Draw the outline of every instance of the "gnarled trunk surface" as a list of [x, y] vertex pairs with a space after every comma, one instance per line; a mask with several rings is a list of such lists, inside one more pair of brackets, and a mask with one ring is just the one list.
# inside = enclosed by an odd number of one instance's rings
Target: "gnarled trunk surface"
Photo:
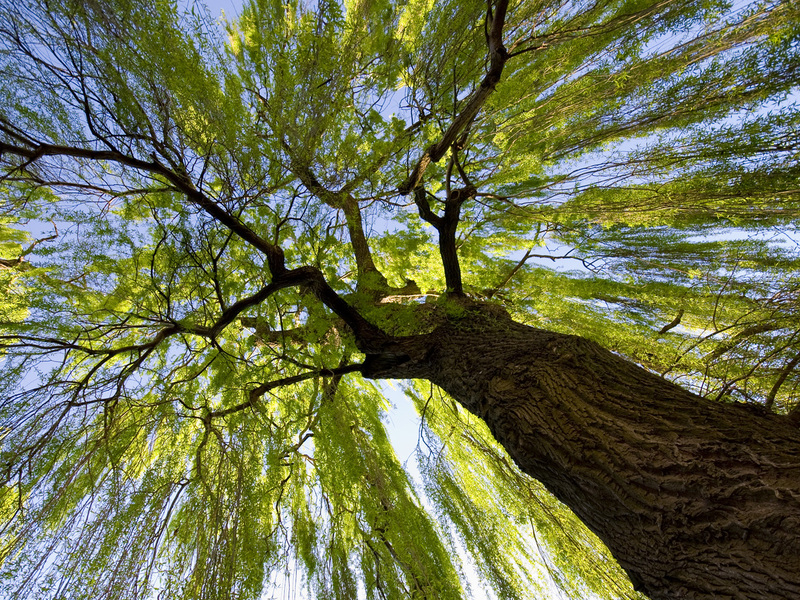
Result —
[[375, 377], [424, 377], [441, 387], [469, 410], [486, 421], [491, 431], [523, 471], [540, 481], [583, 520], [611, 550], [638, 589], [654, 599], [800, 599], [800, 427], [788, 417], [760, 413], [750, 407], [706, 401], [582, 338], [531, 328], [506, 319], [467, 319], [439, 327], [433, 334], [409, 342], [409, 361], [391, 368], [376, 362]]

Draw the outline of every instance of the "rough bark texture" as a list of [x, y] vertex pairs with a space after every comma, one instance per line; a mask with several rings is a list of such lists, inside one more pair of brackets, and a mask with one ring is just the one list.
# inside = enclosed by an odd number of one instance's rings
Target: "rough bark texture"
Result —
[[402, 365], [376, 362], [374, 376], [422, 377], [436, 383], [484, 421], [523, 471], [542, 482], [602, 539], [632, 579], [636, 588], [654, 599], [800, 599], [800, 428], [790, 418], [761, 412], [749, 407], [707, 401], [581, 338], [527, 327], [503, 318], [470, 317], [440, 327], [431, 335], [408, 340], [408, 358]]

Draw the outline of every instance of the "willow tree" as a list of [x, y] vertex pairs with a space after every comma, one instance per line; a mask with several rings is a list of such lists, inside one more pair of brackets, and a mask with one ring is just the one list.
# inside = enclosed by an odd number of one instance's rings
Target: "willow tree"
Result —
[[[499, 598], [531, 597], [560, 589], [573, 597], [732, 598], [800, 597], [800, 254], [797, 249], [799, 113], [792, 100], [800, 80], [800, 5], [791, 1], [596, 0], [587, 2], [434, 0], [252, 1], [235, 21], [215, 20], [201, 7], [153, 1], [14, 0], [0, 6], [0, 168], [4, 217], [0, 235], [2, 385], [0, 586], [9, 598], [259, 598], [285, 572], [297, 573], [315, 598], [462, 598], [471, 591], [460, 557], [470, 556], [484, 585]], [[420, 413], [416, 480], [394, 453], [385, 428], [391, 413], [380, 379], [398, 379]]]

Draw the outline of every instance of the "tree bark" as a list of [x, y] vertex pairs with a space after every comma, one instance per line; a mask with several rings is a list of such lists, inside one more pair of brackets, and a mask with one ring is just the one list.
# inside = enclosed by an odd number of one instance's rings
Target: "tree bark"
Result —
[[441, 325], [432, 334], [407, 339], [407, 356], [366, 363], [365, 375], [376, 377], [422, 377], [440, 386], [470, 411], [481, 418], [521, 469], [538, 480], [571, 509], [606, 544], [639, 590], [654, 599], [800, 599], [800, 428], [795, 420], [742, 405], [717, 403], [702, 398], [619, 357], [586, 339], [527, 327], [505, 318], [472, 311], [467, 317]]

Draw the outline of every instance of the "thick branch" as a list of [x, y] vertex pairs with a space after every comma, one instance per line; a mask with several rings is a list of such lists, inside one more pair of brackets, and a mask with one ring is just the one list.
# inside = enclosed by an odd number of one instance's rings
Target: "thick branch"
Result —
[[269, 285], [262, 287], [259, 291], [252, 295], [238, 301], [223, 311], [223, 313], [214, 325], [209, 328], [203, 328], [192, 332], [208, 336], [212, 338], [216, 337], [223, 329], [237, 318], [237, 316], [246, 310], [261, 303], [278, 290], [291, 284], [279, 285], [273, 281]]
[[463, 287], [456, 245], [456, 234], [460, 216], [461, 205], [469, 198], [475, 195], [476, 191], [473, 187], [455, 189], [450, 192], [445, 204], [444, 214], [440, 216], [435, 214], [431, 209], [424, 186], [420, 185], [414, 189], [414, 198], [421, 218], [432, 225], [437, 229], [439, 240], [439, 249], [445, 273], [447, 292], [459, 295], [463, 294]]
[[443, 219], [432, 211], [427, 196], [427, 192], [423, 185], [418, 185], [414, 190], [414, 200], [421, 218], [438, 229]]
[[[272, 283], [253, 298], [244, 300], [245, 305], [235, 305], [225, 312], [221, 321], [213, 328], [216, 333], [229, 323], [244, 309], [259, 302], [275, 291], [288, 287], [306, 285], [322, 303], [344, 320], [353, 331], [359, 348], [365, 352], [380, 351], [390, 343], [392, 338], [366, 320], [330, 287], [319, 270], [312, 267], [301, 267], [290, 271], [286, 269], [283, 251], [278, 245], [268, 242], [243, 223], [197, 189], [185, 174], [176, 173], [155, 159], [149, 162], [114, 151], [103, 151], [48, 144], [39, 144], [30, 149], [12, 145], [0, 141], [0, 153], [9, 153], [26, 159], [30, 164], [46, 156], [58, 156], [111, 162], [161, 176], [186, 195], [189, 201], [244, 240], [266, 255], [269, 268], [272, 275]], [[213, 332], [206, 329], [195, 333], [208, 334]]]
[[368, 321], [331, 288], [320, 271], [313, 267], [301, 267], [288, 273], [303, 279], [303, 283], [320, 301], [337, 315], [344, 320], [354, 333], [357, 347], [363, 352], [381, 352], [392, 345], [394, 338], [384, 332], [379, 328]]
[[478, 89], [472, 94], [463, 110], [459, 113], [438, 142], [432, 145], [423, 153], [409, 177], [398, 187], [398, 191], [403, 194], [408, 194], [418, 186], [421, 181], [425, 171], [430, 162], [438, 162], [455, 142], [461, 133], [470, 126], [488, 97], [491, 95], [500, 79], [505, 64], [508, 58], [508, 54], [502, 42], [502, 33], [508, 4], [508, 0], [499, 0], [493, 14], [490, 5], [486, 22], [487, 34], [487, 42], [489, 54], [489, 67]]
[[448, 293], [463, 294], [463, 287], [459, 262], [457, 253], [456, 240], [457, 229], [460, 217], [460, 208], [465, 201], [475, 195], [476, 191], [474, 187], [453, 189], [445, 204], [445, 209], [439, 234], [439, 250], [442, 258]]
[[368, 321], [353, 307], [344, 300], [326, 281], [321, 271], [314, 267], [306, 266], [286, 271], [279, 276], [274, 277], [271, 283], [252, 296], [239, 301], [227, 309], [213, 327], [193, 332], [204, 335], [216, 335], [246, 309], [260, 303], [273, 293], [283, 288], [303, 286], [328, 308], [344, 321], [354, 333], [357, 347], [364, 352], [380, 352], [392, 345], [394, 338]]
[[[375, 266], [366, 236], [364, 232], [360, 208], [356, 199], [348, 194], [342, 197], [342, 208], [345, 215], [348, 231], [356, 262], [358, 282], [359, 288], [364, 286], [385, 289], [389, 287], [385, 278]], [[374, 274], [371, 282], [369, 274]]]
[[11, 145], [0, 140], [0, 154], [7, 153], [27, 159], [27, 165], [47, 156], [54, 156], [112, 162], [124, 166], [163, 177], [177, 189], [186, 195], [189, 201], [265, 255], [272, 275], [277, 275], [286, 271], [283, 252], [280, 247], [265, 240], [246, 225], [197, 189], [186, 174], [175, 172], [157, 160], [154, 156], [152, 161], [146, 161], [111, 150], [94, 150], [76, 147], [47, 144], [38, 144], [31, 148]]
[[[348, 232], [356, 262], [358, 286], [379, 287], [385, 289], [389, 287], [385, 278], [375, 266], [363, 227], [360, 209], [357, 200], [347, 191], [332, 191], [323, 186], [308, 166], [301, 163], [285, 140], [282, 144], [290, 159], [290, 167], [292, 171], [309, 191], [330, 207], [342, 210], [345, 215]], [[378, 281], [368, 281], [372, 279]]]

